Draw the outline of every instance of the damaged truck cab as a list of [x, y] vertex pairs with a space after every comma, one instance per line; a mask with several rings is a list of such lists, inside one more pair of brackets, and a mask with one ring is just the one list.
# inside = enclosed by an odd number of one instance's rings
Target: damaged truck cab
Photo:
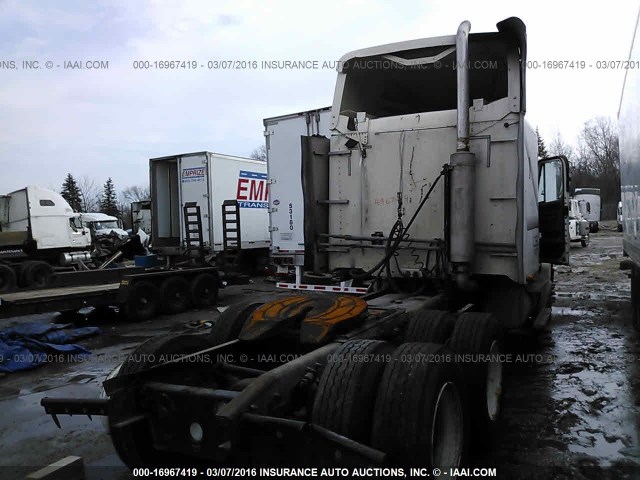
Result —
[[[482, 442], [500, 416], [504, 330], [544, 325], [550, 313], [551, 263], [568, 263], [567, 159], [558, 156], [537, 162], [535, 133], [525, 122], [526, 37], [524, 24], [515, 17], [499, 23], [497, 33], [470, 34], [470, 22], [462, 22], [456, 35], [410, 41], [355, 51], [342, 58], [331, 114], [331, 138], [312, 132], [291, 139], [302, 159], [290, 159], [302, 169], [296, 181], [302, 183], [302, 205], [284, 202], [292, 219], [296, 208], [304, 211], [304, 275], [299, 271], [291, 294], [249, 299], [225, 309], [208, 335], [159, 336], [140, 346], [105, 384], [105, 400], [44, 399], [42, 403], [49, 414], [76, 413], [108, 415], [113, 445], [128, 467], [170, 465], [305, 466], [414, 466], [448, 468], [463, 465], [471, 436]], [[270, 176], [272, 209], [281, 204], [278, 189], [300, 187]], [[267, 143], [271, 173], [275, 162], [287, 162], [286, 156], [276, 159]], [[365, 292], [361, 298], [344, 292]]]
[[[451, 279], [449, 299], [454, 304], [469, 300], [467, 293], [474, 291], [505, 328], [528, 328], [538, 320], [540, 292], [548, 288], [550, 268], [541, 269], [541, 263], [568, 263], [567, 219], [567, 161], [559, 157], [538, 162], [536, 133], [525, 120], [526, 105], [525, 88], [526, 41], [523, 22], [512, 18], [498, 24], [499, 32], [469, 35], [469, 24], [462, 23], [457, 36], [430, 38], [353, 51], [341, 58], [333, 105], [330, 139], [311, 135], [305, 139], [313, 145], [302, 166], [305, 228], [305, 268], [315, 274], [329, 273], [341, 281], [356, 282], [367, 272], [378, 269], [381, 257], [388, 255], [381, 276], [397, 290], [404, 284], [441, 283]], [[305, 290], [314, 289], [299, 282], [285, 286]], [[285, 186], [276, 184], [272, 189], [272, 197]], [[442, 171], [444, 178], [434, 189]], [[388, 239], [395, 248], [384, 247]], [[432, 188], [430, 201], [424, 198]]]

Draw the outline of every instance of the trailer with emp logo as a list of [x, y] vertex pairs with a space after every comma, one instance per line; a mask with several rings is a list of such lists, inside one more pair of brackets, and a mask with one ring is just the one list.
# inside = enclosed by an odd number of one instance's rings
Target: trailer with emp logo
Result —
[[[267, 260], [269, 243], [268, 203], [269, 191], [266, 162], [245, 158], [208, 152], [197, 152], [150, 159], [152, 226], [153, 250], [170, 258], [182, 256], [189, 249], [187, 227], [184, 210], [185, 205], [190, 204], [199, 207], [201, 222], [202, 249], [206, 255], [217, 256], [225, 247], [224, 227], [239, 234], [241, 253], [254, 263]], [[237, 202], [239, 224], [230, 228], [230, 221], [225, 219], [222, 207], [223, 203], [230, 200]]]

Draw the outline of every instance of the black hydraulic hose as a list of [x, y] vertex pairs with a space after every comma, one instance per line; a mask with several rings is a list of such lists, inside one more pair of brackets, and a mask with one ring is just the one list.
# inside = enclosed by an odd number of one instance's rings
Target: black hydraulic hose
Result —
[[[372, 274], [385, 265], [395, 253], [403, 239], [406, 235], [409, 229], [440, 179], [444, 174], [444, 168], [432, 184], [432, 185], [414, 213], [406, 227], [403, 227], [401, 218], [397, 219], [392, 228], [387, 241], [387, 246], [385, 256], [372, 268], [360, 274], [356, 274], [350, 272], [351, 278], [358, 280], [368, 279]], [[400, 228], [401, 232], [391, 247], [390, 245], [393, 235], [398, 228]]]

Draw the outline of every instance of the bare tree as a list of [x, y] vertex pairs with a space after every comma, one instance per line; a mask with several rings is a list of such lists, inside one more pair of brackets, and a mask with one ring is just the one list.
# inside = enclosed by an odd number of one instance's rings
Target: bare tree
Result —
[[612, 120], [607, 117], [598, 117], [585, 123], [579, 138], [579, 155], [581, 160], [585, 161], [592, 173], [596, 176], [605, 176], [615, 178], [619, 181], [619, 154], [617, 129]]
[[575, 159], [575, 155], [573, 147], [565, 142], [560, 132], [556, 132], [556, 133], [548, 147], [549, 154], [552, 156], [557, 156], [562, 155], [566, 157], [572, 163]]
[[262, 161], [267, 161], [267, 155], [266, 146], [264, 145], [260, 145], [251, 152], [250, 157], [250, 158]]
[[122, 198], [130, 203], [133, 202], [141, 201], [150, 199], [150, 188], [147, 186], [134, 185], [123, 189], [122, 194]]
[[[116, 201], [118, 212], [118, 216], [122, 223], [124, 229], [128, 229], [132, 228], [131, 217], [131, 201], [137, 201], [150, 198], [148, 196], [139, 198], [133, 198], [132, 193], [128, 190], [134, 187], [129, 187], [119, 193]], [[140, 193], [145, 193], [143, 192], [137, 192]]]
[[617, 129], [614, 123], [609, 117], [598, 117], [585, 123], [579, 137], [576, 158], [572, 165], [571, 174], [573, 187], [591, 187], [600, 189], [602, 212], [603, 219], [615, 218], [617, 204], [620, 199], [620, 164]]
[[94, 212], [98, 211], [101, 197], [101, 189], [94, 180], [85, 175], [76, 181], [82, 209], [82, 212]]

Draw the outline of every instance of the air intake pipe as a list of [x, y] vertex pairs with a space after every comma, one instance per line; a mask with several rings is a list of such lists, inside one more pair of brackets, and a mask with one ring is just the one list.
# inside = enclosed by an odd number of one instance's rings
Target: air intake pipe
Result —
[[469, 151], [469, 138], [470, 134], [469, 117], [470, 100], [469, 83], [469, 41], [470, 21], [464, 21], [459, 26], [456, 38], [457, 105], [457, 151], [450, 156], [450, 164], [452, 168], [450, 183], [450, 244], [449, 249], [452, 272], [459, 288], [467, 290], [473, 287], [470, 281], [471, 267], [474, 258], [475, 246], [475, 154]]

